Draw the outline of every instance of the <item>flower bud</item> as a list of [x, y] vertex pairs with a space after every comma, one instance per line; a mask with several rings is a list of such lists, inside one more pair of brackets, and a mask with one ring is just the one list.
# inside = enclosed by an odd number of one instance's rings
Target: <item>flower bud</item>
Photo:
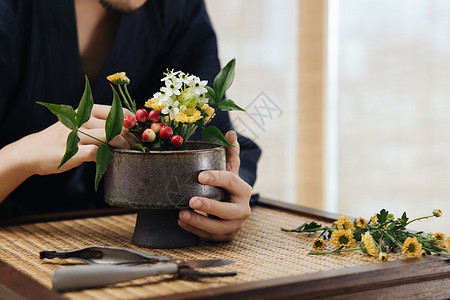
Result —
[[186, 91], [181, 92], [177, 99], [181, 104], [186, 106], [188, 108], [192, 108], [196, 107], [199, 99], [198, 95], [197, 95], [193, 92], [188, 90], [184, 90]]
[[146, 110], [144, 109], [140, 109], [136, 111], [135, 117], [137, 121], [142, 122], [146, 122], [148, 120], [148, 116], [149, 116]]
[[183, 143], [183, 138], [179, 135], [174, 135], [173, 137], [172, 135], [171, 141], [170, 139], [171, 144], [175, 146], [176, 147], [181, 147], [181, 146]]
[[151, 129], [145, 129], [143, 133], [142, 134], [142, 140], [146, 142], [153, 142], [156, 138], [156, 133]]
[[387, 253], [383, 252], [380, 252], [378, 256], [379, 260], [383, 262], [384, 262], [388, 261], [388, 257]]
[[129, 115], [125, 116], [124, 119], [123, 126], [126, 128], [130, 129], [134, 127], [136, 123], [136, 121], [134, 117]]
[[442, 215], [442, 211], [440, 209], [437, 209], [433, 210], [433, 215], [436, 217], [441, 217]]

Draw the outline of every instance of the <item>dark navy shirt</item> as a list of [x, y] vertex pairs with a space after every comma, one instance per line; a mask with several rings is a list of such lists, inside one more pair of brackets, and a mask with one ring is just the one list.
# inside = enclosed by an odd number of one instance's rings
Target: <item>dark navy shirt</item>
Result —
[[[84, 90], [84, 76], [81, 69], [74, 4], [73, 0], [0, 0], [0, 148], [27, 135], [40, 131], [57, 121], [56, 117], [35, 101], [41, 101], [70, 105], [76, 108]], [[122, 15], [112, 49], [97, 80], [91, 84], [95, 104], [111, 104], [112, 92], [105, 76], [118, 72], [125, 71], [131, 80], [129, 87], [130, 94], [135, 98], [139, 107], [159, 89], [165, 68], [191, 73], [211, 83], [220, 69], [216, 38], [203, 1], [191, 0], [149, 0], [143, 7], [129, 14]], [[0, 216], [13, 216], [29, 214], [98, 208], [107, 206], [103, 200], [102, 186], [97, 193], [94, 189], [95, 163], [84, 163], [79, 167], [61, 174], [41, 176], [35, 175], [28, 179], [0, 204]], [[252, 186], [256, 178], [256, 167], [261, 151], [254, 143], [239, 135], [239, 142], [246, 147], [241, 154], [241, 177]], [[224, 131], [232, 127], [227, 113], [219, 112], [211, 123]]]

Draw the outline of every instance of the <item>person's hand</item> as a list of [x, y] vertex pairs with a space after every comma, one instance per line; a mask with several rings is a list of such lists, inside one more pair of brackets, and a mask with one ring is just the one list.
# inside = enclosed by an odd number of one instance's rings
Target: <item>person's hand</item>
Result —
[[[79, 149], [77, 153], [59, 169], [57, 168], [65, 152], [67, 136], [71, 131], [59, 122], [37, 133], [30, 135], [19, 141], [22, 143], [23, 148], [29, 150], [28, 160], [33, 174], [44, 175], [63, 172], [78, 166], [84, 162], [95, 161], [96, 152], [100, 143], [101, 142], [91, 137], [92, 136], [102, 141], [106, 141], [105, 130], [106, 119], [111, 106], [101, 105], [94, 105], [89, 121], [82, 125], [79, 129], [78, 135], [80, 139], [78, 145]], [[122, 134], [114, 138], [109, 144], [115, 147], [129, 149], [136, 143], [136, 138], [131, 134], [123, 131]], [[133, 115], [128, 110], [124, 109], [124, 115]]]
[[203, 238], [219, 241], [230, 241], [234, 239], [242, 227], [245, 220], [250, 216], [251, 212], [249, 202], [252, 192], [251, 186], [241, 179], [238, 174], [240, 164], [239, 151], [239, 145], [237, 141], [237, 134], [233, 131], [229, 131], [225, 137], [235, 147], [227, 147], [227, 171], [221, 171], [214, 170], [200, 172], [198, 179], [201, 184], [211, 185], [221, 187], [228, 191], [230, 195], [230, 202], [220, 202], [215, 200], [202, 197], [195, 197], [191, 198], [189, 204], [192, 209], [219, 217], [221, 219], [211, 218], [195, 212], [189, 209], [180, 211], [178, 223], [180, 227]]

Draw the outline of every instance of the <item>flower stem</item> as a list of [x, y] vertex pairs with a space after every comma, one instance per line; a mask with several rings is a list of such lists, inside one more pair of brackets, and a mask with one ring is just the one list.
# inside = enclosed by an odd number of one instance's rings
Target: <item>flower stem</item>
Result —
[[127, 86], [128, 85], [124, 85], [126, 95], [128, 96], [128, 99], [131, 104], [131, 109], [130, 109], [133, 114], [137, 113], [136, 112], [136, 107], [135, 103], [132, 99], [128, 91]]
[[411, 223], [422, 219], [426, 219], [431, 218], [436, 216], [432, 215], [430, 216], [426, 216], [417, 218], [410, 221], [405, 224], [405, 227]]
[[392, 241], [401, 249], [402, 249], [403, 245], [389, 234], [388, 232], [382, 229], [382, 232]]
[[332, 251], [316, 252], [309, 252], [308, 254], [314, 255], [327, 254], [338, 254], [342, 252], [354, 251], [361, 250], [361, 248], [359, 247], [357, 248], [341, 249], [337, 249]]
[[304, 229], [298, 230], [298, 228], [293, 229], [289, 229], [281, 228], [282, 231], [289, 232], [312, 232], [330, 230], [334, 229], [336, 228], [332, 227], [325, 226], [323, 227], [308, 229]]
[[77, 130], [77, 131], [95, 140], [100, 142], [101, 143], [109, 146], [109, 144], [108, 143], [101, 140], [93, 136], [82, 131], [78, 129]]
[[[130, 104], [127, 99], [122, 89], [121, 85], [118, 85], [119, 90], [121, 95], [123, 99], [125, 104], [130, 111], [133, 111], [130, 105]], [[134, 111], [133, 113], [135, 113]]]

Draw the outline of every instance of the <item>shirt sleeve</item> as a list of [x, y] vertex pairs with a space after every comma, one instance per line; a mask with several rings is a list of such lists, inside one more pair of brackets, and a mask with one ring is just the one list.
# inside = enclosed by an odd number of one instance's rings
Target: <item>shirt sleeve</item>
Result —
[[[218, 57], [218, 53], [216, 35], [207, 12], [206, 6], [203, 1], [192, 0], [184, 1], [165, 1], [164, 3], [163, 15], [165, 31], [165, 46], [161, 53], [162, 57], [161, 62], [168, 63], [166, 66], [158, 66], [161, 71], [159, 74], [167, 68], [186, 72], [194, 74], [204, 80], [207, 79], [210, 86], [220, 70], [220, 63]], [[241, 164], [239, 174], [242, 179], [252, 186], [255, 182], [256, 178], [257, 164], [261, 154], [261, 150], [254, 142], [238, 133], [238, 140], [242, 150], [240, 154]], [[216, 111], [216, 115], [210, 124], [215, 126], [223, 132], [234, 129], [228, 112]]]

